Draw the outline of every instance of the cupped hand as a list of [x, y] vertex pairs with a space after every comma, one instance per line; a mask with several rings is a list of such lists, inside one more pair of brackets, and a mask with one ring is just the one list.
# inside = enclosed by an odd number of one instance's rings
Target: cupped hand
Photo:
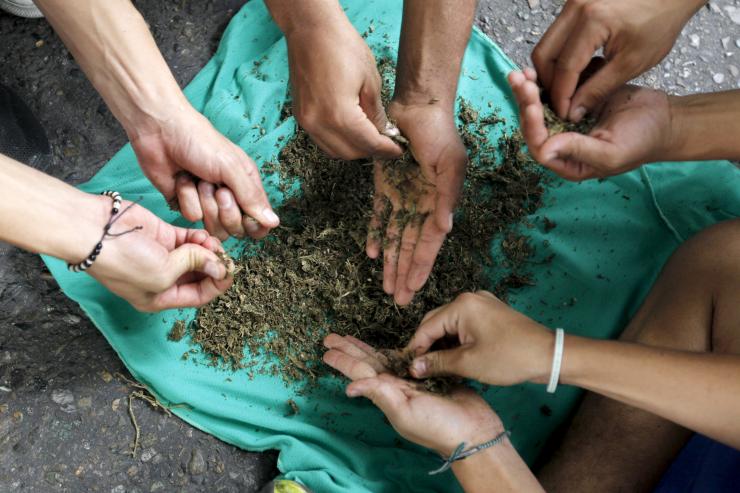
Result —
[[[280, 223], [269, 202], [261, 182], [260, 174], [253, 160], [240, 148], [217, 131], [207, 119], [191, 108], [177, 110], [175, 115], [157, 125], [156, 129], [132, 135], [131, 143], [144, 173], [170, 203], [176, 201], [184, 217], [190, 221], [204, 220], [207, 230], [223, 239], [229, 235], [242, 236], [247, 233], [259, 238]], [[228, 192], [217, 193], [215, 188], [221, 186]], [[200, 180], [206, 184], [199, 185]]]
[[[171, 308], [194, 307], [206, 304], [231, 286], [233, 265], [220, 259], [218, 255], [224, 252], [219, 240], [203, 230], [181, 228], [170, 225], [139, 205], [123, 202], [120, 215], [109, 231], [113, 235], [132, 230], [126, 234], [105, 238], [101, 253], [87, 272], [114, 293], [125, 299], [139, 311], [153, 312]], [[102, 207], [110, 208], [110, 201], [103, 199]]]
[[298, 122], [324, 151], [332, 157], [350, 160], [369, 157], [392, 157], [400, 155], [403, 150], [388, 136], [398, 132], [388, 122], [381, 98], [381, 79], [376, 66], [376, 60], [365, 42], [346, 18], [319, 28], [298, 29], [286, 35], [288, 50], [294, 113]]
[[[578, 121], [587, 113], [594, 110], [622, 85], [654, 66], [668, 54], [685, 24], [706, 0], [692, 0], [677, 2], [666, 0], [568, 0], [559, 15], [534, 49], [532, 59], [543, 86], [549, 95], [556, 113], [562, 118]], [[595, 52], [602, 47], [607, 62], [581, 85], [579, 83]]]
[[[464, 293], [452, 302], [428, 313], [406, 348], [416, 355], [410, 370], [413, 377], [422, 378], [440, 375], [455, 375], [494, 385], [513, 385], [528, 381], [543, 383], [550, 372], [554, 342], [553, 332], [505, 304], [490, 293], [482, 291], [475, 293]], [[436, 341], [451, 338], [458, 344], [451, 349], [429, 351]]]
[[[406, 172], [380, 159], [375, 164], [375, 196], [366, 249], [369, 258], [378, 258], [382, 249], [384, 256], [383, 287], [386, 293], [394, 295], [395, 302], [400, 305], [407, 305], [427, 281], [444, 240], [452, 228], [454, 209], [459, 198], [468, 160], [467, 152], [456, 128], [452, 111], [432, 103], [406, 105], [394, 100], [389, 107], [389, 113], [409, 143], [409, 149], [419, 166], [406, 167]], [[390, 217], [384, 221], [389, 207]]]
[[629, 85], [623, 86], [610, 96], [596, 114], [596, 124], [588, 135], [570, 132], [550, 136], [545, 124], [543, 109], [536, 80], [537, 74], [531, 69], [525, 69], [524, 73], [512, 72], [508, 78], [519, 106], [522, 132], [530, 152], [536, 160], [564, 178], [577, 181], [620, 174], [649, 162], [669, 159], [677, 144], [673, 142], [674, 128], [671, 115], [671, 98], [660, 91]]
[[446, 397], [424, 391], [418, 383], [402, 379], [389, 374], [385, 366], [386, 358], [364, 342], [353, 337], [331, 334], [325, 338], [324, 343], [328, 350], [323, 358], [326, 363], [353, 381], [346, 389], [347, 395], [352, 398], [362, 396], [371, 400], [386, 416], [396, 431], [407, 440], [434, 450], [444, 456], [449, 456], [460, 443], [476, 444], [489, 437], [497, 436], [504, 428], [499, 418], [483, 399], [469, 388], [459, 387]]

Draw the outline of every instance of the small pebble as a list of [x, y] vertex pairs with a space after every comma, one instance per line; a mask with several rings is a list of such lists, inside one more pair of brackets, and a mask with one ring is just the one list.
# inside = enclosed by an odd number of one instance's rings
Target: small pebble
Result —
[[712, 78], [713, 78], [713, 80], [716, 84], [720, 84], [724, 82], [724, 74], [720, 73], [715, 73]]
[[735, 40], [735, 44], [739, 49], [740, 47], [740, 38], [739, 38]]
[[195, 447], [192, 452], [191, 458], [188, 464], [188, 472], [192, 475], [200, 475], [205, 473], [207, 469], [206, 461], [201, 450]]
[[737, 78], [740, 74], [740, 70], [739, 68], [733, 65], [728, 65], [728, 68], [731, 74], [734, 78]]
[[45, 42], [43, 39], [40, 39], [35, 42], [35, 44], [36, 48], [40, 48], [44, 46]]
[[721, 39], [721, 43], [724, 50], [727, 50], [729, 46], [730, 38], [731, 37], [725, 37]]
[[699, 35], [695, 34], [690, 34], [689, 37], [690, 45], [693, 47], [698, 48], [700, 45], [700, 39]]

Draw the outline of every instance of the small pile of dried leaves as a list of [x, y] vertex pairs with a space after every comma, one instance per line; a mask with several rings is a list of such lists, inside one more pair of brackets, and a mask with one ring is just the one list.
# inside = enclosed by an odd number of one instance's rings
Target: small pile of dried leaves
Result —
[[[471, 157], [454, 229], [443, 246], [427, 284], [408, 307], [398, 307], [382, 289], [382, 259], [370, 260], [364, 252], [373, 197], [373, 166], [371, 162], [338, 160], [327, 157], [300, 127], [281, 151], [277, 162], [264, 169], [277, 171], [286, 199], [277, 211], [283, 223], [264, 242], [247, 247], [236, 263], [233, 288], [200, 311], [190, 329], [191, 342], [199, 346], [214, 365], [282, 376], [287, 383], [312, 381], [331, 370], [321, 362], [323, 337], [330, 332], [356, 337], [377, 348], [403, 348], [427, 311], [450, 301], [461, 292], [488, 289], [505, 298], [507, 291], [530, 283], [523, 265], [534, 252], [526, 237], [514, 232], [517, 225], [541, 205], [542, 189], [540, 168], [522, 150], [522, 139], [516, 135], [504, 136], [497, 142], [488, 142], [489, 127], [503, 122], [493, 114], [482, 117], [463, 100], [460, 106], [460, 130]], [[495, 239], [500, 239], [502, 258], [492, 259], [490, 246]], [[497, 151], [504, 158], [496, 161]], [[282, 115], [292, 114], [288, 107]]]
[[551, 136], [561, 133], [568, 132], [574, 132], [583, 134], [587, 134], [592, 130], [596, 123], [596, 120], [590, 116], [583, 117], [579, 122], [573, 122], [561, 119], [552, 109], [548, 104], [543, 105], [543, 109], [545, 124]]

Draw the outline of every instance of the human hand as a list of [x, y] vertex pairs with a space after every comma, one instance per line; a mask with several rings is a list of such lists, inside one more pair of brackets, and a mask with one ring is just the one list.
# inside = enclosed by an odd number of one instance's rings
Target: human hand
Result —
[[[166, 223], [143, 207], [136, 205], [127, 210], [131, 203], [123, 201], [119, 218], [109, 231], [114, 234], [142, 227], [127, 234], [105, 239], [101, 253], [87, 272], [114, 293], [125, 299], [138, 310], [149, 312], [173, 308], [200, 306], [209, 302], [231, 286], [233, 265], [222, 262], [216, 254], [224, 252], [219, 240], [202, 230], [179, 228]], [[102, 196], [99, 201], [101, 207], [109, 211], [111, 202]]]
[[[476, 293], [464, 293], [448, 304], [431, 311], [425, 317], [406, 348], [416, 355], [409, 372], [416, 378], [424, 378], [440, 375], [455, 375], [494, 385], [513, 385], [528, 381], [544, 383], [550, 372], [554, 342], [554, 334], [543, 326], [510, 307], [488, 292], [481, 291]], [[460, 346], [450, 349], [428, 352], [435, 342], [447, 337], [454, 338]]]
[[[232, 235], [241, 237], [246, 233], [258, 239], [280, 223], [277, 215], [273, 212], [261, 183], [259, 172], [255, 164], [244, 151], [217, 131], [207, 119], [190, 107], [173, 110], [175, 114], [170, 118], [160, 120], [157, 125], [136, 133], [130, 132], [132, 144], [144, 173], [170, 203], [176, 198], [183, 216], [191, 222], [203, 219], [207, 230], [222, 239]], [[216, 191], [216, 185], [223, 186]]]
[[365, 343], [353, 337], [331, 334], [325, 338], [324, 343], [328, 350], [323, 357], [324, 362], [342, 373], [352, 381], [345, 391], [349, 397], [365, 397], [371, 400], [386, 416], [396, 431], [408, 440], [436, 451], [447, 458], [461, 442], [472, 445], [499, 434], [505, 429], [499, 418], [483, 399], [472, 390], [465, 387], [457, 387], [448, 397], [426, 392], [418, 383], [392, 376], [385, 367], [386, 358]]
[[524, 73], [512, 72], [508, 77], [519, 106], [522, 132], [530, 152], [536, 160], [564, 178], [577, 181], [620, 174], [652, 161], [670, 160], [680, 146], [675, 142], [671, 108], [673, 99], [660, 91], [628, 85], [620, 87], [596, 113], [597, 123], [588, 135], [570, 132], [550, 136], [545, 125], [544, 115], [535, 73], [532, 69], [525, 69]]
[[[555, 111], [561, 118], [579, 121], [586, 113], [594, 110], [622, 85], [655, 65], [668, 54], [685, 24], [707, 0], [690, 0], [675, 2], [668, 0], [568, 0], [559, 15], [534, 49], [532, 59], [543, 86], [550, 96]], [[599, 48], [603, 48], [607, 63], [593, 74], [579, 87], [579, 81], [589, 65], [594, 54]]]
[[[375, 161], [375, 197], [366, 248], [369, 257], [378, 258], [382, 248], [384, 255], [383, 287], [386, 293], [394, 295], [395, 303], [406, 306], [427, 281], [438, 253], [447, 235], [452, 229], [452, 216], [462, 185], [468, 160], [467, 153], [455, 125], [452, 110], [426, 101], [420, 104], [404, 104], [395, 100], [389, 107], [389, 113], [410, 143], [410, 152], [419, 164], [410, 163], [402, 169], [383, 161]], [[392, 209], [383, 240], [382, 229], [387, 203]]]
[[367, 45], [343, 14], [335, 22], [322, 24], [320, 29], [313, 26], [286, 31], [294, 112], [298, 122], [324, 151], [332, 157], [348, 160], [370, 157], [397, 157], [403, 150], [388, 136], [398, 132], [389, 124], [381, 99], [381, 79], [376, 67], [376, 60]]

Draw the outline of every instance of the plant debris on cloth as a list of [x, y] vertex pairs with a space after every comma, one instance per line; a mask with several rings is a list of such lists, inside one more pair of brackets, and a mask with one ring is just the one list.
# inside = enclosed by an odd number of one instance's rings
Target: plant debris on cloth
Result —
[[[286, 200], [277, 210], [283, 222], [261, 244], [246, 244], [241, 256], [236, 255], [233, 288], [200, 310], [189, 328], [192, 343], [200, 347], [213, 365], [281, 376], [286, 383], [312, 382], [332, 371], [320, 361], [324, 351], [322, 340], [330, 332], [356, 337], [377, 348], [403, 348], [427, 312], [454, 299], [461, 292], [489, 289], [504, 299], [509, 290], [530, 283], [525, 264], [534, 251], [526, 238], [515, 231], [518, 224], [540, 206], [543, 190], [541, 169], [523, 150], [520, 135], [505, 135], [496, 142], [488, 141], [490, 126], [504, 123], [492, 113], [482, 118], [467, 102], [460, 100], [460, 131], [471, 159], [453, 229], [440, 252], [429, 280], [410, 305], [401, 308], [382, 290], [383, 262], [366, 257], [365, 248], [373, 196], [373, 162], [331, 159], [316, 146], [305, 131], [298, 127], [279, 154], [278, 162], [263, 166], [263, 172], [277, 171]], [[389, 173], [419, 173], [419, 166], [405, 154], [399, 161], [385, 164]], [[491, 258], [491, 241], [505, 239], [508, 247], [502, 248], [501, 258]], [[281, 111], [286, 117], [293, 113], [289, 107]]]

